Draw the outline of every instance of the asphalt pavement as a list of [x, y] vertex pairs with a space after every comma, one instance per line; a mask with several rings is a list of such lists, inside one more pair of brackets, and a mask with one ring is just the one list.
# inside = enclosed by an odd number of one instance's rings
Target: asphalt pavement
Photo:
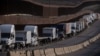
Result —
[[[42, 46], [33, 47], [24, 49], [25, 50], [31, 50], [38, 49], [43, 48], [41, 49], [50, 48], [55, 48], [59, 47], [57, 48], [61, 47], [65, 47], [73, 45], [78, 44], [87, 40], [96, 35], [100, 33], [100, 27], [99, 23], [100, 25], [100, 20], [99, 20], [95, 22], [90, 26], [90, 27], [78, 35], [74, 37], [60, 41], [53, 43]], [[86, 56], [87, 55], [88, 56], [93, 53], [95, 52], [91, 52], [97, 49], [100, 49], [97, 47], [100, 47], [99, 43], [100, 45], [100, 38], [99, 41], [96, 41], [96, 44], [91, 45], [88, 47], [84, 49], [71, 53], [63, 55], [61, 56]], [[2, 52], [4, 53], [0, 53], [0, 56], [7, 56], [8, 55], [7, 52]], [[97, 54], [98, 56], [98, 53]]]
[[97, 40], [97, 41], [88, 46], [88, 47], [75, 52], [62, 55], [59, 56], [100, 56], [100, 39]]
[[87, 40], [91, 38], [100, 33], [100, 27], [99, 23], [100, 25], [100, 20], [99, 20], [95, 22], [89, 27], [89, 28], [83, 31], [83, 32], [76, 36], [71, 38], [60, 41], [53, 43], [42, 46], [31, 48], [29, 49], [39, 49], [52, 48], [56, 48], [69, 46], [78, 44]]

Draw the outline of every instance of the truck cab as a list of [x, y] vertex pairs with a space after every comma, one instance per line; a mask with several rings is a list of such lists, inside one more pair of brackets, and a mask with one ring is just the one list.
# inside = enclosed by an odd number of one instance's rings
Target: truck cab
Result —
[[73, 31], [70, 31], [74, 34], [76, 34], [76, 26], [77, 28], [76, 22], [71, 22], [71, 30]]
[[32, 37], [31, 41], [31, 45], [36, 45], [34, 46], [38, 45], [38, 26], [30, 25], [26, 25], [24, 29], [24, 31], [31, 31], [31, 39]]
[[55, 24], [50, 27], [56, 27], [56, 28], [58, 32], [58, 37], [61, 37], [59, 38], [64, 39], [66, 37], [65, 34], [65, 27], [64, 29], [65, 25], [64, 27], [65, 23], [58, 23], [60, 24]]
[[9, 47], [9, 48], [14, 47], [15, 41], [15, 26], [11, 24], [2, 24], [1, 26], [0, 24], [1, 34], [1, 45], [3, 45]]
[[31, 31], [16, 31], [16, 40], [15, 38], [16, 44], [15, 42], [16, 47], [24, 47], [31, 44]]
[[47, 39], [51, 41], [59, 38], [58, 36], [58, 32], [56, 28], [57, 27], [44, 27], [42, 31], [42, 35], [44, 36], [38, 38], [40, 39], [38, 40], [42, 40]]

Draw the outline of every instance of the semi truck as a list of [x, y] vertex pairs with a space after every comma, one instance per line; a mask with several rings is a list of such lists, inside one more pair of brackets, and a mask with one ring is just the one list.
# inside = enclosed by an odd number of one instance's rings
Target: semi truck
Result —
[[52, 41], [59, 38], [58, 35], [58, 29], [57, 31], [56, 27], [44, 27], [42, 30], [42, 37], [37, 38], [39, 39], [39, 41], [45, 40]]
[[76, 22], [71, 22], [71, 27], [72, 31], [71, 31], [74, 36], [75, 36], [76, 32], [76, 28], [77, 26]]
[[84, 15], [83, 18], [85, 22], [87, 28], [89, 25], [90, 24], [92, 23], [92, 20], [91, 20], [89, 15]]
[[88, 28], [89, 24], [90, 24], [94, 22], [95, 19], [96, 21], [97, 17], [97, 13], [91, 13], [88, 15], [84, 15], [83, 18], [85, 22], [85, 24]]
[[23, 47], [21, 48], [26, 47], [31, 45], [31, 31], [16, 31], [15, 44], [15, 48], [16, 48]]
[[68, 37], [69, 37], [76, 34], [76, 26], [77, 28], [76, 22], [68, 22], [70, 23], [65, 23], [64, 30], [65, 28], [65, 32], [67, 36]]
[[93, 21], [97, 19], [97, 13], [90, 13], [90, 17]]
[[0, 24], [1, 37], [0, 39], [1, 43], [0, 44], [5, 48], [13, 48], [15, 43], [15, 26], [12, 24], [2, 24], [1, 26]]
[[62, 39], [63, 39], [67, 36], [65, 36], [65, 31], [64, 27], [65, 23], [61, 23], [57, 24], [51, 26], [53, 27], [57, 27], [55, 28], [58, 29], [58, 36]]
[[26, 25], [24, 29], [24, 31], [31, 31], [31, 42], [32, 46], [34, 46], [38, 45], [38, 26], [30, 25]]
[[82, 21], [82, 28], [84, 31], [85, 27], [85, 21], [82, 19], [81, 23]]

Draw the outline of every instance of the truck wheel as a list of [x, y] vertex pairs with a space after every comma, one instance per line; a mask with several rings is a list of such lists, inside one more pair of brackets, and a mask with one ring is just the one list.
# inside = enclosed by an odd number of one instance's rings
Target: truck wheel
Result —
[[10, 49], [14, 49], [15, 45], [13, 44], [12, 43], [9, 47]]
[[6, 50], [6, 46], [4, 45], [2, 45], [2, 51], [4, 52]]

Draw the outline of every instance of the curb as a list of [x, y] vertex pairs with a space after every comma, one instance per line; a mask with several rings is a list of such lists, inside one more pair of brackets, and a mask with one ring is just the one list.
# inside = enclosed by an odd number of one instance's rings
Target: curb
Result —
[[[36, 56], [54, 56], [61, 55], [74, 52], [84, 48], [87, 47], [89, 47], [87, 46], [94, 42], [100, 38], [100, 34], [97, 35], [91, 38], [90, 39], [78, 44], [72, 46], [64, 47], [56, 48], [52, 48], [44, 49], [34, 50], [34, 54], [33, 55]], [[17, 56], [15, 55], [20, 56], [26, 56], [26, 51], [22, 50], [23, 51], [10, 51], [10, 56]], [[32, 56], [32, 54], [30, 51], [27, 51], [27, 56]]]

